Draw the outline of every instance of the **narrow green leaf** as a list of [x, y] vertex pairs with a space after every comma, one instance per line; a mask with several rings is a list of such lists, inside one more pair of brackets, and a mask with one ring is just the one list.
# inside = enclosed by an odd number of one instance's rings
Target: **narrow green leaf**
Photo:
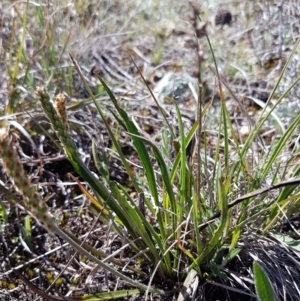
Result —
[[240, 227], [238, 227], [236, 226], [233, 231], [232, 234], [231, 242], [230, 246], [230, 250], [233, 250], [235, 247], [240, 237], [241, 232]]
[[[172, 170], [170, 175], [170, 179], [171, 183], [173, 183], [175, 179], [178, 169], [178, 168], [180, 161], [181, 157], [179, 152], [173, 164]], [[199, 121], [197, 120], [193, 125], [188, 134], [186, 138], [185, 145], [189, 145], [189, 144], [193, 138], [197, 130], [199, 125]]]
[[[161, 153], [158, 148], [154, 143], [143, 137], [131, 134], [131, 136], [144, 141], [145, 143], [149, 144], [152, 148], [154, 156], [156, 159], [160, 168], [161, 173], [162, 177], [165, 187], [167, 193], [170, 200], [170, 208], [164, 208], [167, 209], [171, 209], [171, 210], [175, 215], [177, 206], [175, 197], [171, 181], [170, 182], [170, 177], [167, 166], [166, 167], [165, 161], [162, 156]], [[176, 225], [176, 221], [173, 221], [175, 225]]]
[[106, 181], [107, 182], [109, 181], [109, 177], [108, 162], [105, 151], [103, 150], [102, 154], [102, 158], [104, 162], [104, 167], [101, 163], [99, 159], [98, 153], [96, 148], [95, 139], [92, 139], [92, 154], [96, 169], [102, 177], [102, 179]]
[[[228, 172], [229, 164], [229, 157], [230, 159], [229, 150], [229, 143], [228, 128], [227, 119], [230, 120], [230, 119], [229, 115], [227, 111], [226, 104], [222, 101], [222, 108], [223, 126], [224, 144], [224, 162], [225, 160], [224, 172], [226, 173]], [[232, 132], [234, 136], [235, 136], [234, 132], [231, 125]], [[231, 122], [228, 123], [231, 124]], [[221, 127], [220, 128], [221, 130]]]
[[[130, 197], [127, 192], [125, 188], [118, 184], [118, 186], [123, 192], [127, 197], [127, 199], [130, 203], [134, 212], [138, 215], [138, 218], [135, 217], [135, 214], [130, 215], [131, 219], [132, 219], [132, 223], [136, 225], [136, 227], [140, 228], [143, 230], [147, 230], [142, 232], [140, 232], [141, 237], [148, 246], [151, 251], [151, 249], [153, 244], [152, 239], [153, 238], [158, 246], [160, 250], [164, 251], [163, 243], [159, 233], [156, 232], [152, 226], [147, 220], [144, 215], [134, 202]], [[156, 251], [152, 251], [155, 258], [158, 259], [157, 254], [157, 249]], [[152, 244], [148, 245], [148, 240], [151, 239]], [[140, 220], [142, 224], [139, 224], [138, 220]]]
[[297, 116], [299, 117], [297, 117], [283, 134], [280, 138], [271, 154], [266, 163], [266, 164], [261, 172], [262, 174], [262, 178], [266, 177], [270, 169], [273, 165], [275, 161], [278, 157], [281, 151], [286, 148], [289, 141], [291, 137], [294, 133], [297, 127], [300, 123], [300, 115]]
[[32, 249], [32, 237], [31, 222], [31, 218], [28, 214], [25, 218], [24, 222], [24, 226], [25, 238], [26, 242], [28, 245], [29, 249]]
[[259, 301], [276, 301], [276, 298], [274, 290], [270, 281], [266, 273], [259, 263], [255, 261], [254, 261], [253, 265], [254, 279], [255, 287], [256, 291]]
[[[114, 133], [113, 133], [99, 104], [96, 100], [81, 71], [78, 65], [72, 56], [70, 54], [70, 57], [77, 71], [92, 99], [107, 130], [109, 135], [112, 140], [113, 144], [116, 149], [125, 168], [130, 178], [136, 189], [138, 193], [142, 192], [142, 191], [136, 180], [136, 179], [125, 157], [122, 152], [121, 148], [119, 144], [115, 138]], [[101, 78], [99, 77], [100, 80], [107, 93], [113, 102], [117, 109], [117, 110], [120, 109], [115, 98], [113, 94], [109, 88]]]
[[[271, 101], [274, 96], [277, 89], [280, 83], [287, 68], [296, 52], [300, 42], [300, 38], [299, 38], [296, 43], [278, 79], [270, 95], [265, 107], [255, 125], [255, 126], [246, 140], [242, 149], [241, 153], [242, 159], [246, 154], [250, 148], [253, 143], [254, 139], [259, 136], [259, 131], [260, 133], [261, 128], [280, 102], [284, 99], [289, 92], [297, 83], [300, 79], [300, 76], [291, 84], [282, 96], [278, 99], [274, 105], [270, 106], [269, 105]], [[269, 109], [265, 115], [265, 112], [269, 106], [270, 110]]]
[[[137, 239], [136, 244], [139, 245], [139, 250], [143, 250], [148, 247], [153, 257], [153, 258], [148, 257], [148, 260], [152, 261], [155, 265], [160, 259], [159, 255], [153, 243], [152, 238], [147, 232], [143, 223], [138, 213], [139, 211], [138, 207], [133, 207], [128, 201], [121, 193], [121, 191], [114, 182], [111, 182], [111, 188], [112, 192], [118, 200], [118, 210], [122, 211], [122, 219], [125, 223], [127, 229], [134, 239]], [[160, 248], [163, 252], [164, 249], [161, 244]], [[125, 192], [125, 189], [122, 190]]]
[[[219, 167], [217, 182], [217, 186], [219, 202], [220, 213], [221, 213], [219, 226], [218, 227], [214, 232], [211, 238], [200, 255], [197, 258], [195, 262], [199, 265], [208, 257], [210, 257], [213, 255], [212, 253], [215, 248], [222, 238], [223, 232], [226, 226], [227, 222], [230, 217], [228, 214], [227, 197], [227, 195], [228, 183], [226, 183], [228, 180], [222, 178], [220, 174], [221, 171]], [[194, 268], [195, 267], [195, 263], [193, 263], [190, 267], [190, 269]]]
[[[80, 300], [94, 301], [98, 301], [113, 300], [121, 298], [126, 298], [135, 295], [139, 295], [140, 293], [141, 292], [137, 289], [132, 289], [134, 290], [124, 290], [114, 291], [99, 293], [91, 295], [87, 295], [80, 298]], [[65, 299], [68, 300], [68, 298]]]
[[241, 249], [237, 248], [235, 249], [234, 249], [231, 251], [230, 252], [226, 258], [227, 260], [227, 262], [229, 262], [233, 259], [240, 253]]
[[[180, 157], [181, 155], [180, 164], [180, 178], [179, 185], [180, 189], [179, 194], [179, 204], [178, 204], [176, 213], [177, 215], [177, 223], [179, 226], [182, 222], [183, 216], [183, 210], [184, 204], [187, 198], [187, 193], [186, 182], [187, 172], [186, 151], [185, 139], [183, 123], [182, 122], [181, 114], [177, 105], [175, 106], [176, 110], [178, 122], [180, 139]], [[179, 238], [181, 234], [180, 228], [178, 228], [177, 233], [178, 231], [178, 237], [176, 238]]]
[[[117, 100], [112, 92], [101, 77], [97, 76], [112, 101], [122, 120], [129, 134], [133, 134], [132, 136], [134, 145], [136, 149], [138, 155], [143, 166], [145, 174], [146, 175], [150, 191], [153, 198], [156, 206], [159, 207], [160, 203], [156, 180], [152, 163], [149, 155], [144, 143], [141, 139], [136, 138], [134, 135], [139, 135], [139, 132], [133, 121], [132, 123], [127, 114], [118, 104]], [[157, 218], [160, 229], [161, 236], [163, 241], [165, 241], [166, 237], [165, 229], [162, 214], [160, 210], [157, 213]], [[111, 138], [115, 143], [116, 148], [120, 148], [118, 144], [112, 136]], [[142, 191], [138, 186], [137, 190], [140, 194]], [[121, 148], [118, 152], [121, 157], [122, 155]], [[124, 163], [122, 159], [124, 165], [127, 163], [124, 157]], [[127, 173], [132, 173], [131, 170]], [[135, 183], [137, 181], [134, 179]]]

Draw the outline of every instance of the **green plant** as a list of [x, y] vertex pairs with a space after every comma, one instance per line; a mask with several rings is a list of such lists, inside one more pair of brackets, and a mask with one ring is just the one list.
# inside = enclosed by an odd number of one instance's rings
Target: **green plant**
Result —
[[270, 281], [264, 270], [258, 262], [254, 261], [253, 264], [253, 268], [255, 284], [255, 287], [259, 301], [276, 301], [276, 298], [274, 290]]
[[[230, 118], [223, 101], [220, 119], [217, 149], [214, 162], [218, 162], [222, 130], [224, 138], [224, 161], [222, 165], [215, 163], [213, 167], [214, 173], [210, 188], [217, 193], [213, 194], [215, 200], [210, 200], [213, 210], [207, 210], [206, 200], [212, 195], [201, 189], [200, 196], [195, 195], [195, 181], [194, 172], [187, 160], [186, 149], [197, 129], [198, 123], [193, 126], [187, 136], [184, 135], [180, 112], [177, 107], [177, 113], [179, 132], [177, 152], [171, 168], [167, 168], [164, 157], [154, 142], [140, 135], [138, 127], [130, 119], [128, 115], [118, 104], [112, 92], [103, 80], [96, 74], [115, 107], [114, 117], [121, 126], [128, 132], [136, 149], [147, 180], [146, 185], [134, 177], [131, 171], [111, 128], [107, 123], [104, 113], [91, 92], [91, 96], [106, 127], [112, 141], [140, 197], [143, 206], [139, 207], [121, 185], [108, 181], [108, 187], [99, 182], [82, 163], [68, 135], [66, 128], [58, 124], [59, 116], [55, 116], [55, 111], [48, 106], [48, 95], [42, 90], [36, 91], [54, 128], [64, 147], [65, 151], [77, 172], [88, 182], [95, 195], [93, 202], [100, 208], [107, 206], [109, 210], [106, 214], [108, 219], [112, 219], [112, 212], [116, 214], [114, 221], [114, 228], [118, 233], [122, 233], [121, 228], [125, 227], [130, 235], [127, 242], [135, 252], [145, 250], [141, 258], [156, 269], [161, 278], [174, 277], [179, 271], [180, 262], [184, 262], [188, 270], [195, 269], [204, 277], [202, 270], [214, 270], [213, 259], [224, 246], [229, 252], [223, 260], [232, 260], [240, 250], [236, 246], [245, 226], [260, 221], [262, 227], [267, 226], [269, 222], [268, 213], [276, 209], [272, 204], [278, 203], [278, 199], [270, 201], [265, 205], [266, 201], [256, 199], [255, 195], [261, 195], [262, 191], [256, 189], [261, 187], [262, 179], [269, 173], [270, 161], [275, 162], [287, 141], [285, 134], [273, 148], [270, 158], [260, 171], [258, 179], [256, 174], [250, 175], [247, 157], [254, 139], [258, 134], [261, 123], [254, 128], [244, 146], [241, 150], [235, 133], [229, 122]], [[234, 191], [233, 181], [253, 178], [249, 186], [250, 192], [237, 200], [230, 201]], [[159, 194], [154, 170], [147, 147], [150, 147], [159, 168], [159, 174], [162, 180]], [[235, 164], [229, 164], [229, 155], [231, 146], [236, 151], [239, 159]], [[158, 223], [156, 229], [148, 220], [145, 214], [145, 208], [154, 216]], [[231, 207], [240, 207], [235, 223], [230, 218]], [[219, 218], [218, 222], [211, 222], [203, 227], [203, 220]], [[287, 131], [286, 135], [290, 136], [295, 128], [293, 123]], [[83, 77], [78, 66], [73, 59], [76, 68], [84, 81]], [[150, 192], [150, 198], [144, 195], [145, 190]], [[229, 146], [229, 134], [233, 138]], [[203, 244], [203, 234], [207, 237]], [[245, 215], [246, 209], [251, 214]], [[211, 213], [218, 211], [217, 216]], [[258, 216], [266, 216], [266, 218], [258, 218]], [[277, 189], [276, 186], [269, 189]]]
[[31, 222], [31, 217], [28, 215], [27, 215], [24, 220], [24, 227], [21, 229], [24, 231], [22, 231], [25, 238], [26, 243], [30, 250], [32, 250], [32, 239]]

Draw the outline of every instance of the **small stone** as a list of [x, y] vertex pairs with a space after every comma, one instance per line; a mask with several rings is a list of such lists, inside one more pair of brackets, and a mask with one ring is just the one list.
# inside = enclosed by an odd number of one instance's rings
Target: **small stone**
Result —
[[192, 89], [196, 90], [197, 84], [197, 79], [191, 77], [188, 73], [184, 72], [167, 72], [157, 84], [154, 89], [154, 92], [157, 99], [161, 104], [169, 104], [169, 105], [174, 103], [187, 105], [191, 100], [195, 101]]
[[239, 132], [242, 138], [248, 137], [249, 134], [251, 130], [249, 126], [247, 125], [243, 125], [239, 130]]

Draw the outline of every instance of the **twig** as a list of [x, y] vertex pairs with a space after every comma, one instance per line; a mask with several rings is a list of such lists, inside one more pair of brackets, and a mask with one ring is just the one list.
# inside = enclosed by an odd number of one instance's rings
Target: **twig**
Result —
[[[280, 182], [269, 187], [259, 189], [252, 192], [244, 195], [236, 199], [230, 203], [228, 205], [228, 209], [231, 208], [245, 200], [249, 199], [256, 196], [266, 193], [272, 190], [277, 189], [288, 186], [299, 185], [300, 183], [300, 179], [296, 178], [297, 179], [291, 179], [287, 181]], [[207, 222], [201, 225], [200, 224], [199, 231], [205, 230], [204, 229], [222, 215], [220, 211], [219, 211], [213, 215]]]

